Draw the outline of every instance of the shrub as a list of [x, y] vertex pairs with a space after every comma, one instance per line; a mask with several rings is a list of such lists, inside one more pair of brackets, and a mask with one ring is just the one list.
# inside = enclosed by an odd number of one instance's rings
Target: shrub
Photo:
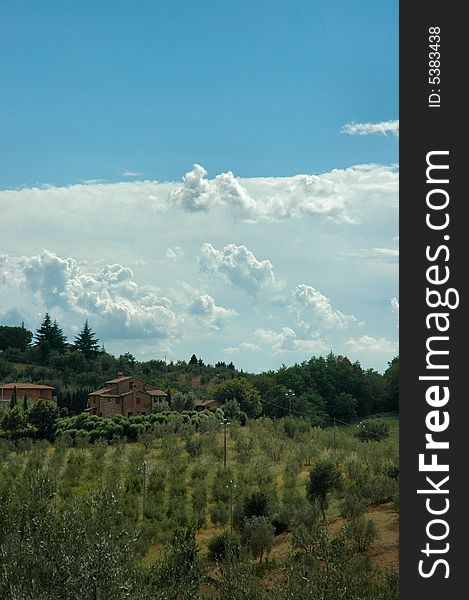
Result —
[[217, 534], [210, 539], [208, 543], [208, 556], [211, 561], [220, 561], [229, 560], [233, 558], [239, 558], [240, 552], [240, 546], [241, 542], [238, 533], [231, 533], [224, 531], [223, 533]]
[[376, 537], [376, 528], [373, 522], [364, 518], [363, 516], [353, 519], [344, 525], [339, 536], [353, 552], [363, 552], [368, 549], [368, 548]]
[[229, 510], [226, 504], [221, 502], [217, 502], [217, 503], [211, 506], [209, 512], [211, 520], [213, 524], [218, 524], [223, 526], [227, 524], [229, 520]]
[[353, 519], [358, 517], [362, 515], [366, 510], [368, 506], [367, 500], [353, 491], [348, 491], [342, 500], [341, 505], [341, 514], [344, 518], [349, 519]]
[[248, 498], [246, 498], [244, 505], [244, 514], [245, 518], [268, 516], [269, 514], [269, 500], [266, 494], [262, 492], [255, 492]]

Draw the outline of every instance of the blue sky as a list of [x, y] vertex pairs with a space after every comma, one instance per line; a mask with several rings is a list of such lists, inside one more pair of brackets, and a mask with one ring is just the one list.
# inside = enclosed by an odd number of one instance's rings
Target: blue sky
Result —
[[193, 352], [211, 362], [228, 358], [249, 371], [272, 368], [333, 349], [381, 370], [397, 351], [398, 271], [398, 2], [378, 1], [145, 1], [3, 1], [0, 5], [0, 203], [1, 207], [0, 312], [5, 323], [21, 319], [34, 328], [46, 309], [57, 316], [70, 336], [87, 317], [112, 352], [131, 350], [138, 358], [187, 358]]
[[139, 172], [154, 180], [177, 180], [196, 159], [212, 174], [230, 170], [243, 177], [292, 175], [302, 172], [318, 172], [359, 163], [396, 161], [396, 146], [383, 139], [344, 139], [339, 128], [349, 121], [370, 122], [396, 118], [398, 105], [398, 51], [397, 2], [328, 0], [208, 1], [161, 0], [151, 1], [2, 0], [0, 41], [1, 131], [2, 144], [0, 187], [4, 188], [47, 183], [62, 185], [93, 179], [120, 180], [125, 171]]

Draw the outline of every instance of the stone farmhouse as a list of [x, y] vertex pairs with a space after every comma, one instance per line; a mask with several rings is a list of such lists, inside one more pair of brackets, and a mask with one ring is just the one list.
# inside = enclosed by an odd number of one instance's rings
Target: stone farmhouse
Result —
[[20, 404], [26, 395], [28, 400], [34, 402], [43, 399], [55, 402], [56, 401], [55, 388], [47, 385], [39, 384], [16, 382], [11, 382], [13, 383], [0, 384], [0, 406], [9, 406], [15, 387], [16, 389], [17, 400]]
[[89, 394], [87, 412], [104, 417], [111, 417], [119, 414], [127, 417], [150, 414], [158, 401], [167, 399], [167, 394], [142, 380], [131, 376], [125, 376], [120, 372], [117, 378], [106, 382], [103, 387]]

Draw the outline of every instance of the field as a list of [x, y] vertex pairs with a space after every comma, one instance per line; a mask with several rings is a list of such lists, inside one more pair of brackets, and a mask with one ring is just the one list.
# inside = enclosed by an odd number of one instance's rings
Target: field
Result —
[[[0, 597], [16, 599], [95, 598], [275, 598], [374, 598], [397, 598], [398, 534], [398, 418], [384, 417], [390, 435], [381, 441], [362, 442], [355, 437], [356, 425], [322, 429], [310, 426], [307, 420], [286, 418], [272, 420], [264, 417], [241, 426], [235, 421], [227, 427], [226, 468], [223, 426], [202, 433], [187, 425], [143, 436], [135, 443], [76, 440], [73, 446], [66, 438], [51, 444], [44, 441], [1, 441], [0, 506], [1, 562]], [[311, 486], [310, 473], [321, 466], [323, 475]]]

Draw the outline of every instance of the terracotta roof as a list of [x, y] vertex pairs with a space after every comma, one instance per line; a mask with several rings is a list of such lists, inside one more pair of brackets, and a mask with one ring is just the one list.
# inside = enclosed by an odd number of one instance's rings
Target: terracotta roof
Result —
[[219, 404], [216, 400], [210, 399], [206, 399], [204, 400], [197, 401], [193, 404], [196, 406], [207, 406], [207, 405], [215, 403], [215, 404]]
[[120, 383], [120, 382], [128, 380], [133, 378], [130, 376], [121, 376], [111, 380], [104, 382], [107, 384]]
[[108, 394], [111, 390], [111, 388], [103, 388], [99, 389], [90, 393], [89, 395], [103, 395]]
[[16, 383], [14, 382], [10, 383], [4, 384], [0, 384], [0, 388], [7, 389], [12, 389], [15, 387], [22, 389], [49, 389], [54, 390], [55, 388], [54, 387], [42, 384], [25, 383], [19, 382]]
[[158, 389], [151, 388], [153, 389], [149, 389], [145, 390], [147, 393], [153, 396], [165, 396], [166, 398], [167, 394], [163, 391]]
[[139, 390], [135, 388], [131, 390], [130, 390], [119, 395], [120, 396], [126, 396], [130, 394], [136, 393], [140, 393], [144, 394], [149, 395], [149, 392], [145, 390]]

